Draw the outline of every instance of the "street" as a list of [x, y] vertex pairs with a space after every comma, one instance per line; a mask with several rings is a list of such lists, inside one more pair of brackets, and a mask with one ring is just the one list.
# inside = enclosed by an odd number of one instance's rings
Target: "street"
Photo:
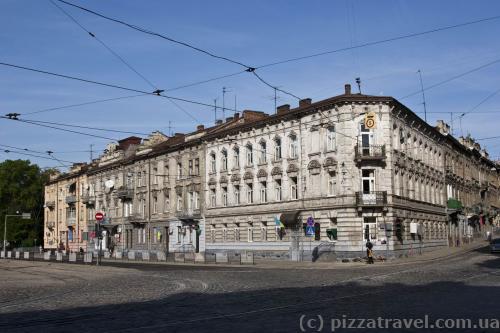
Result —
[[[352, 267], [337, 264], [330, 269], [293, 269], [279, 268], [147, 265], [113, 267], [107, 264], [101, 267], [79, 265], [1, 260], [0, 265], [1, 273], [0, 330], [4, 332], [63, 331], [73, 330], [79, 332], [136, 332], [140, 331], [185, 332], [252, 332], [333, 331], [327, 324], [334, 318], [423, 318], [426, 314], [432, 319], [464, 318], [473, 320], [497, 318], [500, 311], [500, 256], [491, 254], [486, 247], [481, 247], [460, 256], [427, 261], [423, 263], [393, 264], [389, 263]], [[402, 331], [386, 329], [345, 329], [350, 332], [363, 331]], [[315, 325], [319, 314], [325, 322], [321, 329]], [[415, 328], [406, 331], [420, 331]], [[467, 331], [486, 331], [479, 329]]]

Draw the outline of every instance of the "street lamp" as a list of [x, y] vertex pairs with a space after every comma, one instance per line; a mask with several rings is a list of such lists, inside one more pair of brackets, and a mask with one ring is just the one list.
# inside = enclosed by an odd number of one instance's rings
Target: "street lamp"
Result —
[[20, 217], [23, 219], [29, 219], [31, 218], [31, 214], [29, 213], [25, 213], [19, 214], [19, 212], [15, 212], [18, 214], [10, 215], [5, 215], [4, 226], [4, 234], [3, 247], [3, 251], [7, 250], [6, 249], [6, 241], [7, 223], [7, 218], [10, 217]]

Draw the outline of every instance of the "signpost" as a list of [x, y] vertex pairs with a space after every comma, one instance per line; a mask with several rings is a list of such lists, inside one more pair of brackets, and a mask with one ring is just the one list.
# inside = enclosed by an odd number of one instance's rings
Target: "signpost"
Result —
[[103, 219], [104, 219], [104, 215], [102, 212], [98, 212], [95, 214], [95, 218], [97, 222], [96, 225], [96, 232], [99, 246], [98, 247], [98, 253], [96, 261], [96, 265], [99, 265], [100, 263], [100, 258], [102, 247], [102, 235], [100, 229], [100, 224]]
[[311, 237], [315, 235], [314, 219], [312, 217], [308, 217], [307, 221], [306, 230], [306, 235], [307, 237]]

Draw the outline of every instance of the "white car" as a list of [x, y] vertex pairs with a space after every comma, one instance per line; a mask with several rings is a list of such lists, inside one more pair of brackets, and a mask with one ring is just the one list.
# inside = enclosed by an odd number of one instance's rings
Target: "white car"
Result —
[[492, 253], [496, 252], [500, 252], [500, 238], [495, 238], [497, 239], [493, 239], [490, 243], [490, 252]]

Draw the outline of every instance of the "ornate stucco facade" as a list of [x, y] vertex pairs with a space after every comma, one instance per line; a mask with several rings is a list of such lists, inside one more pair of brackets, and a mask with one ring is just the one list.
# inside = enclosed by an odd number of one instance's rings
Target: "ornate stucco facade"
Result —
[[[345, 94], [314, 103], [309, 99], [301, 100], [298, 107], [280, 106], [273, 115], [247, 110], [205, 129], [201, 124], [194, 132], [167, 137], [157, 132], [146, 139], [131, 137], [109, 146], [104, 154], [78, 174], [85, 195], [77, 196], [77, 204], [88, 221], [89, 249], [95, 248], [93, 216], [97, 210], [106, 214], [104, 248], [124, 253], [197, 252], [238, 254], [249, 252], [262, 257], [299, 259], [303, 258], [361, 256], [369, 239], [378, 254], [390, 256], [412, 254], [444, 246], [462, 245], [497, 220], [496, 214], [499, 207], [497, 166], [471, 138], [454, 139], [443, 121], [433, 128], [394, 98], [353, 94], [347, 84]], [[54, 196], [54, 187], [64, 186], [72, 173], [51, 180], [46, 189], [47, 198]], [[47, 222], [65, 223], [50, 214], [52, 208], [47, 207]]]

